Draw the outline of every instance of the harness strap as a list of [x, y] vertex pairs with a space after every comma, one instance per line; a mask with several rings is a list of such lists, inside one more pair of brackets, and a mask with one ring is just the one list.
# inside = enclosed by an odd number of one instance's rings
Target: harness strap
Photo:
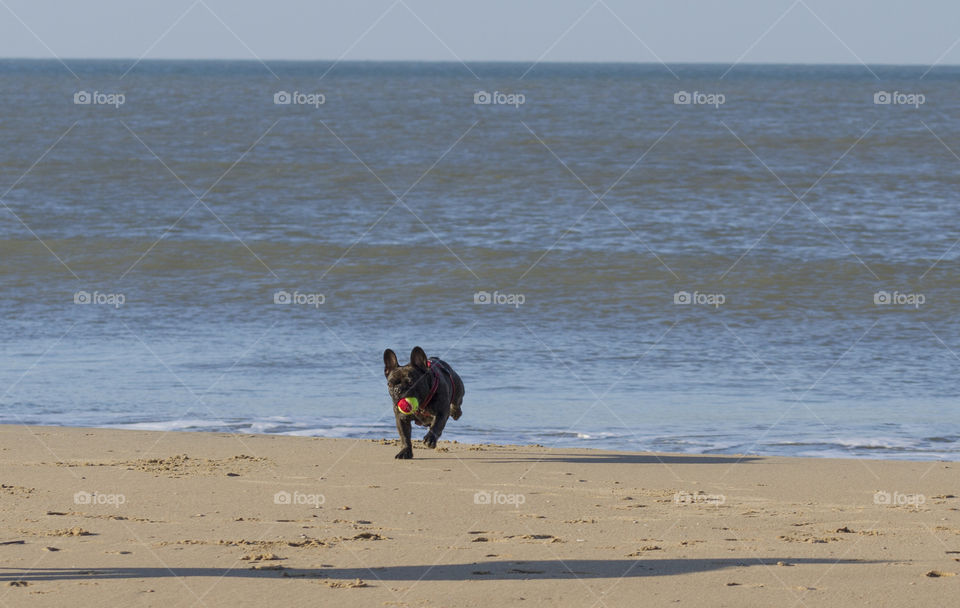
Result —
[[[438, 358], [437, 360], [427, 360], [428, 371], [433, 377], [433, 382], [429, 394], [422, 404], [415, 416], [418, 422], [430, 420], [436, 416], [429, 407], [439, 387], [440, 373], [445, 373], [453, 388], [453, 377]], [[433, 362], [440, 363], [434, 367]]]

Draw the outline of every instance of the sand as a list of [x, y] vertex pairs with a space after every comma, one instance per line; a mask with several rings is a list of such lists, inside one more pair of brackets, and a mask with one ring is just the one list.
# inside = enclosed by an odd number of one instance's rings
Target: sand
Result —
[[0, 426], [0, 606], [645, 606], [945, 606], [960, 596], [960, 463], [663, 455], [517, 446], [479, 446], [442, 442], [437, 452], [416, 448], [413, 461], [395, 461], [396, 442], [253, 435], [149, 432], [67, 428]]

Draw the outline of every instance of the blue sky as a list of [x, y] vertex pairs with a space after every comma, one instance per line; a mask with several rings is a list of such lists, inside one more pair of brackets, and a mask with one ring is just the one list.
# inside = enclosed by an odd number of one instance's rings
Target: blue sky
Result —
[[287, 59], [405, 60], [612, 61], [641, 62], [711, 62], [867, 63], [960, 64], [960, 3], [955, 0], [745, 0], [487, 0], [479, 3], [454, 0], [272, 0], [268, 2], [249, 0], [0, 0], [0, 57], [176, 58]]

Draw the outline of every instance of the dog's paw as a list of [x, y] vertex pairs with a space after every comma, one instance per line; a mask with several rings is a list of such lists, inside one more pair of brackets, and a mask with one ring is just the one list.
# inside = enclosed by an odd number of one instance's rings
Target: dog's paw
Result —
[[400, 451], [400, 452], [395, 455], [395, 459], [413, 459], [413, 454], [412, 447]]
[[458, 420], [462, 416], [462, 412], [461, 407], [456, 405], [452, 405], [451, 409], [451, 413], [450, 415], [453, 420]]
[[433, 432], [428, 432], [424, 438], [423, 442], [426, 447], [431, 449], [435, 449], [437, 442], [437, 438], [431, 433]]

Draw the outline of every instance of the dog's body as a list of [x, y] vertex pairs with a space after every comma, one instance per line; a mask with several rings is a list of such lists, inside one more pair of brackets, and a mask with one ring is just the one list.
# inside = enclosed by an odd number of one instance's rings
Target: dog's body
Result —
[[[384, 371], [393, 405], [397, 428], [401, 439], [402, 447], [395, 459], [411, 459], [413, 455], [411, 439], [411, 423], [429, 427], [423, 443], [433, 450], [442, 433], [448, 418], [459, 419], [462, 414], [461, 406], [464, 394], [464, 385], [458, 374], [445, 362], [437, 358], [428, 358], [423, 350], [418, 346], [412, 350], [409, 364], [400, 367], [395, 353], [388, 348], [384, 353]], [[405, 414], [398, 406], [399, 401], [414, 397], [419, 403], [418, 411]]]

